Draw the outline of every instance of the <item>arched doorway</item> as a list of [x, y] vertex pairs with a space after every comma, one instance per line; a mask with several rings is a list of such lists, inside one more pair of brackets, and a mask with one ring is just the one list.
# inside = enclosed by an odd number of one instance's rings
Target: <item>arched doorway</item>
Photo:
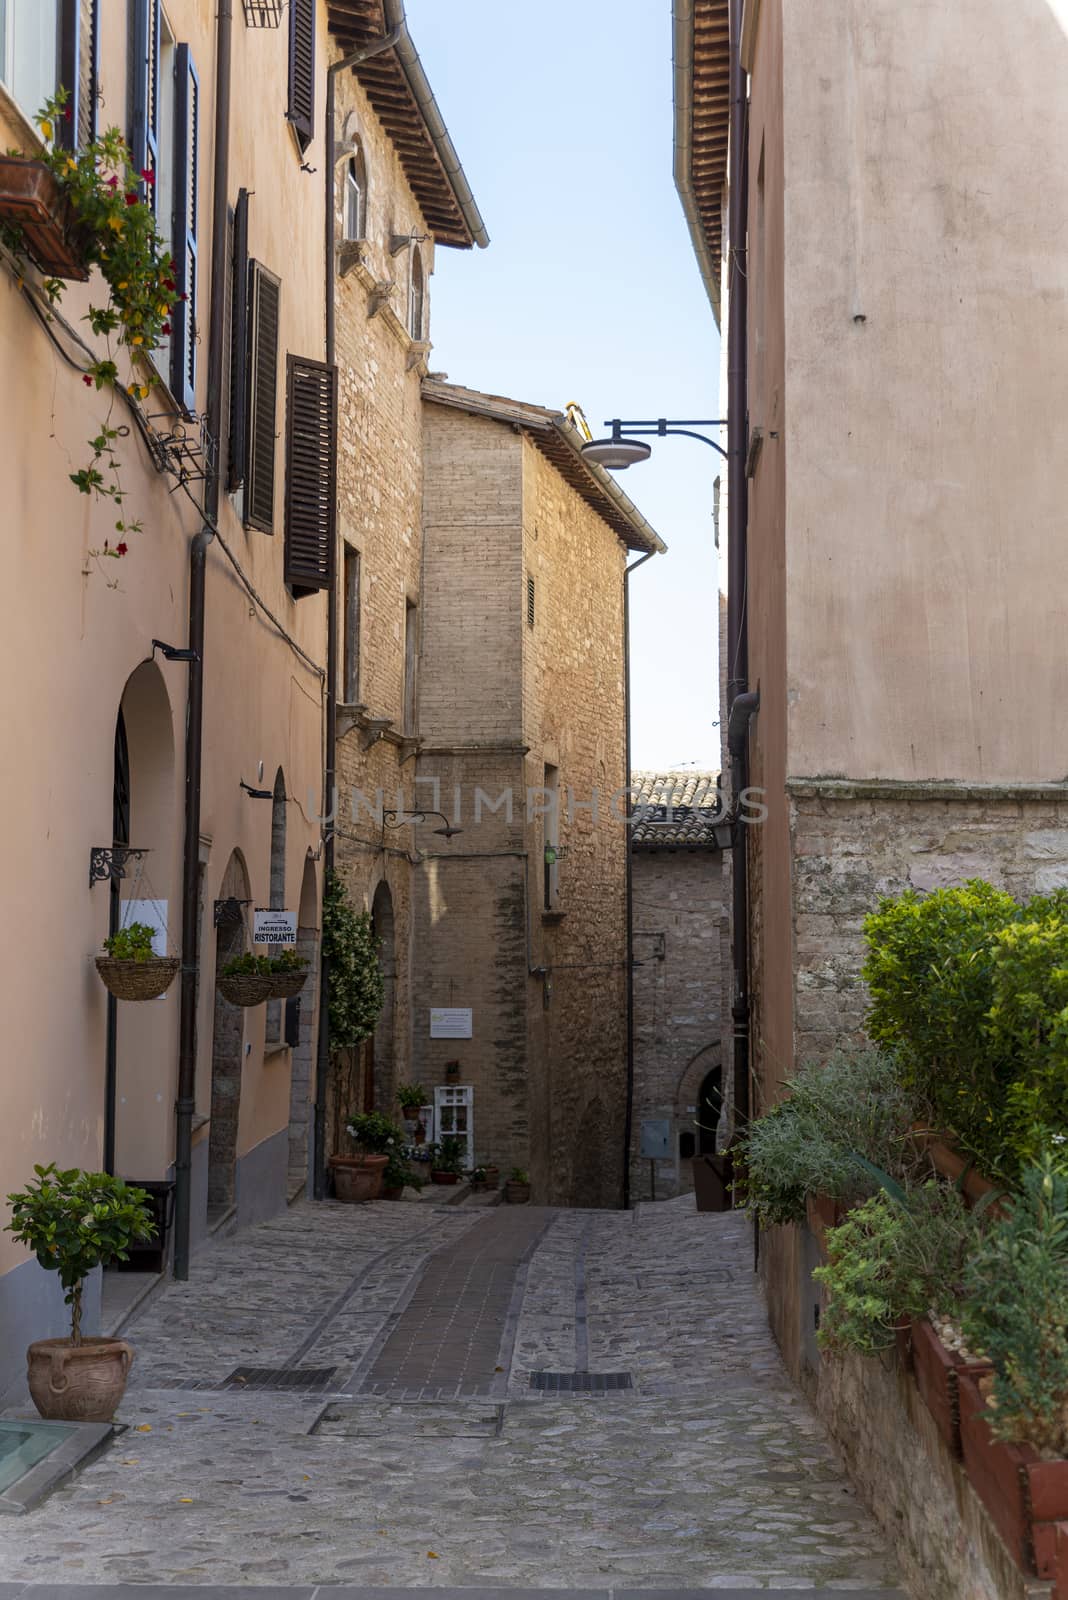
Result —
[[394, 1030], [396, 978], [395, 923], [392, 894], [388, 884], [383, 880], [377, 886], [372, 903], [372, 934], [379, 944], [379, 961], [383, 979], [383, 1004], [375, 1030], [365, 1049], [364, 1086], [364, 1105], [366, 1110], [378, 1109], [389, 1114], [395, 1093]]
[[298, 914], [297, 953], [307, 961], [308, 978], [300, 995], [286, 1003], [285, 1034], [292, 1046], [288, 1174], [288, 1199], [292, 1202], [307, 1182], [312, 1111], [316, 1036], [314, 1025], [316, 1015], [319, 978], [319, 898], [315, 859], [309, 854], [305, 862]]
[[[287, 801], [284, 771], [279, 767], [273, 788], [269, 880], [269, 905], [272, 910], [285, 910]], [[280, 1043], [282, 1039], [283, 1001], [275, 999], [267, 1002], [265, 1042], [269, 1044]]]
[[208, 1185], [207, 1201], [209, 1226], [219, 1220], [234, 1205], [236, 1161], [244, 1040], [244, 1010], [225, 1001], [217, 986], [222, 968], [231, 958], [242, 953], [245, 946], [244, 906], [250, 899], [248, 871], [240, 851], [232, 851], [220, 888], [219, 900], [235, 902], [232, 914], [220, 921], [216, 929], [216, 944]]
[[723, 1107], [722, 1065], [717, 1064], [708, 1071], [702, 1080], [698, 1093], [695, 1117], [697, 1137], [697, 1152], [701, 1155], [716, 1153], [718, 1127]]

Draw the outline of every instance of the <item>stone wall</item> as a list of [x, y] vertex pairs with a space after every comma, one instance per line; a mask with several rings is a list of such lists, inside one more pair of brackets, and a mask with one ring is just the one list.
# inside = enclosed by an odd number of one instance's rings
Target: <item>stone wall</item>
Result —
[[638, 847], [633, 851], [634, 997], [634, 1115], [630, 1154], [632, 1195], [650, 1199], [650, 1163], [639, 1155], [641, 1121], [648, 1116], [672, 1120], [672, 1156], [656, 1164], [656, 1198], [668, 1198], [693, 1188], [691, 1162], [679, 1156], [679, 1138], [685, 1131], [696, 1137], [695, 1110], [702, 1081], [713, 1067], [722, 1067], [722, 920], [725, 912], [723, 856], [712, 849], [653, 849]]

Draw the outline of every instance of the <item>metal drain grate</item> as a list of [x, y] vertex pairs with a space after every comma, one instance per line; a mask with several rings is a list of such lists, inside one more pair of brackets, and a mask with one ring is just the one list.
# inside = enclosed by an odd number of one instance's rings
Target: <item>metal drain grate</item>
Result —
[[630, 1372], [610, 1372], [606, 1373], [537, 1371], [530, 1374], [530, 1388], [537, 1390], [559, 1392], [603, 1392], [630, 1389], [634, 1386]]
[[337, 1367], [321, 1368], [274, 1368], [243, 1366], [235, 1369], [224, 1379], [219, 1387], [225, 1390], [241, 1390], [307, 1392], [322, 1392], [328, 1390], [337, 1371]]

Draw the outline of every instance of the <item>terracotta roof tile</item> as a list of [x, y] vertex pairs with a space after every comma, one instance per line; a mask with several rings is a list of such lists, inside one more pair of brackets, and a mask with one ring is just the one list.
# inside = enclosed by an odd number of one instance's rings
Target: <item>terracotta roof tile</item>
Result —
[[633, 808], [637, 818], [632, 831], [632, 847], [648, 849], [718, 849], [710, 819], [721, 810], [717, 772], [684, 770], [672, 772], [634, 772], [631, 776]]

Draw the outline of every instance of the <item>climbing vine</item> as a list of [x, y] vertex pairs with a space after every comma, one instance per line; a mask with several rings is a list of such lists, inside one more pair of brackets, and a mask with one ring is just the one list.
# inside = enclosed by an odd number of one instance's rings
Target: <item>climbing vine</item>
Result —
[[329, 970], [329, 1038], [332, 1053], [353, 1048], [373, 1033], [383, 1005], [384, 987], [378, 956], [380, 941], [373, 936], [370, 913], [354, 911], [342, 880], [332, 871], [327, 874], [324, 899], [323, 948]]

